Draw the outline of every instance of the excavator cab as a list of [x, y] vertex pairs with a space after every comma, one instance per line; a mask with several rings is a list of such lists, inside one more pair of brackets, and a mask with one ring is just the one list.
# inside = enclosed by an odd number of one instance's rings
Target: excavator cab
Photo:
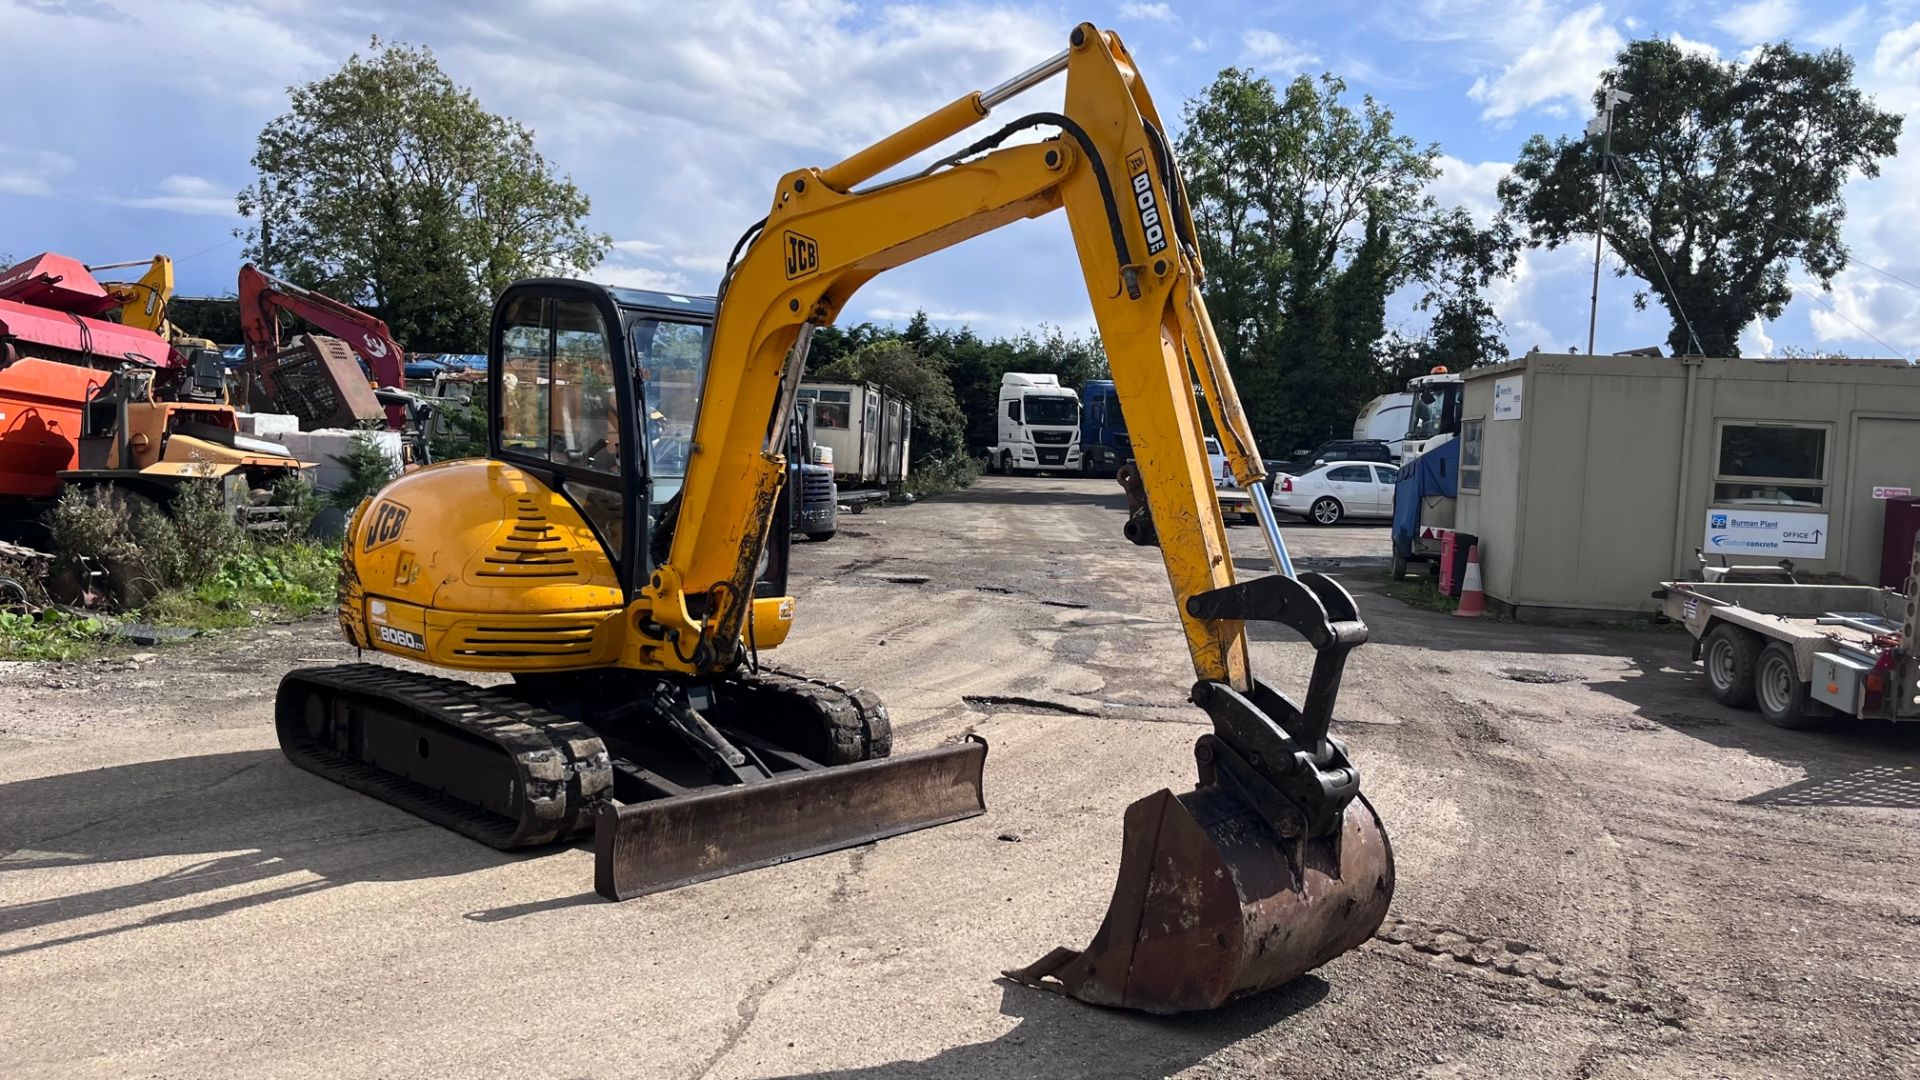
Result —
[[[494, 323], [489, 391], [493, 417], [490, 456], [514, 465], [567, 498], [592, 525], [626, 594], [648, 579], [670, 544], [702, 396], [715, 309], [713, 299], [605, 286], [576, 280], [543, 279], [511, 285], [499, 302]], [[777, 511], [753, 586], [757, 597], [785, 596], [788, 540]]]

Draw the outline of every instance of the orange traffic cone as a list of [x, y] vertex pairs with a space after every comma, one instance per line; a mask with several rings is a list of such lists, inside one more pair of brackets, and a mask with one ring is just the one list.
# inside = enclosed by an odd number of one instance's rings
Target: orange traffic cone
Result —
[[1478, 544], [1469, 548], [1459, 604], [1453, 614], [1462, 617], [1478, 617], [1484, 614], [1487, 607], [1479, 561]]

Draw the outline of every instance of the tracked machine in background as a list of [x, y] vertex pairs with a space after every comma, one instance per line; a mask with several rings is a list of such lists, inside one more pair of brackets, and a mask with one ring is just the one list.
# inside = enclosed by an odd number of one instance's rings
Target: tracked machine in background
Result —
[[[1350, 597], [1330, 578], [1292, 571], [1267, 498], [1263, 468], [1204, 307], [1192, 223], [1161, 119], [1118, 36], [1081, 24], [1063, 53], [992, 90], [967, 95], [838, 164], [783, 176], [767, 216], [740, 240], [713, 305], [566, 280], [522, 281], [498, 298], [490, 342], [491, 459], [435, 465], [398, 480], [362, 506], [348, 528], [340, 619], [354, 645], [453, 669], [511, 673], [513, 685], [492, 688], [370, 664], [294, 671], [281, 685], [275, 714], [283, 747], [295, 763], [501, 848], [540, 844], [594, 831], [598, 891], [616, 900], [979, 814], [985, 746], [976, 740], [893, 757], [886, 712], [872, 690], [774, 669], [761, 658], [786, 640], [796, 613], [786, 587], [784, 453], [809, 339], [875, 274], [1021, 219], [1065, 209], [1111, 367], [1196, 677], [1191, 696], [1214, 723], [1196, 746], [1197, 788], [1151, 794], [1128, 809], [1113, 905], [1088, 950], [1059, 949], [1011, 976], [1093, 1002], [1165, 1013], [1204, 1008], [1284, 982], [1364, 942], [1384, 919], [1395, 880], [1386, 836], [1330, 723], [1346, 656], [1367, 634]], [[1280, 573], [1236, 581], [1204, 446], [1197, 380], [1236, 483], [1248, 492]], [[982, 120], [996, 105], [1064, 71], [1064, 111], [1029, 114], [912, 176], [862, 187], [875, 176]], [[1245, 622], [1281, 622], [1318, 649], [1305, 699], [1289, 699], [1250, 672]], [[1028, 129], [1053, 133], [1037, 142], [1007, 143]]]
[[[384, 423], [396, 432], [420, 427], [419, 419], [408, 411], [415, 397], [405, 391], [404, 352], [383, 320], [340, 301], [275, 277], [250, 263], [243, 266], [238, 277], [238, 304], [247, 358], [245, 370], [249, 405], [257, 411], [278, 411], [296, 416], [304, 428], [347, 428]], [[282, 340], [282, 314], [294, 315], [322, 331]]]
[[[158, 255], [137, 283], [101, 283], [77, 260], [47, 252], [0, 273], [0, 530], [36, 541], [38, 512], [70, 485], [103, 486], [165, 509], [185, 481], [215, 478], [235, 512], [263, 524], [278, 519], [264, 504], [271, 484], [304, 468], [283, 446], [241, 433], [234, 410], [227, 401], [222, 357], [202, 342], [169, 334], [164, 308], [172, 290], [171, 262]], [[107, 318], [118, 309], [120, 322]]]

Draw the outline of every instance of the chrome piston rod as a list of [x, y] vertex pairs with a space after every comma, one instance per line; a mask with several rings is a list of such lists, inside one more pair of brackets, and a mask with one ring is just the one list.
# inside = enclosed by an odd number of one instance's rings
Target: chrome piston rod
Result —
[[1287, 577], [1296, 576], [1275, 516], [1264, 479], [1252, 481], [1243, 489], [1251, 499], [1267, 545], [1274, 562], [1275, 571]]

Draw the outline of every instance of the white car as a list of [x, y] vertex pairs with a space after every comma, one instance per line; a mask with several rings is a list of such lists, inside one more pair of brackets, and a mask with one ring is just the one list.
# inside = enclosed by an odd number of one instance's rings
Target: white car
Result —
[[1359, 519], [1386, 519], [1392, 517], [1397, 467], [1372, 462], [1336, 461], [1316, 466], [1299, 475], [1281, 475], [1275, 483], [1271, 499], [1276, 510], [1302, 516], [1320, 525], [1333, 525], [1349, 517]]

